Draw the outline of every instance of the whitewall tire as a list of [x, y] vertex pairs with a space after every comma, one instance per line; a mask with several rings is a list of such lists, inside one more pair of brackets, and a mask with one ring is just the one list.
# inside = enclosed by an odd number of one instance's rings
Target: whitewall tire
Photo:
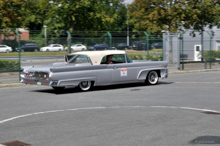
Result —
[[79, 84], [79, 88], [83, 91], [88, 91], [92, 86], [92, 82], [90, 81], [84, 81]]
[[150, 71], [147, 76], [146, 80], [145, 81], [146, 84], [153, 85], [157, 84], [159, 79], [158, 73], [155, 71]]

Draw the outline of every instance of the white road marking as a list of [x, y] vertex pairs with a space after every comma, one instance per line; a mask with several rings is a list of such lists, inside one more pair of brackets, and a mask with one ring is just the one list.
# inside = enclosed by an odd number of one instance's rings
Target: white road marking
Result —
[[173, 82], [176, 83], [204, 83], [202, 84], [208, 83], [212, 83], [219, 84], [220, 82]]
[[59, 110], [55, 110], [40, 112], [33, 113], [29, 114], [21, 115], [10, 118], [0, 121], [0, 125], [1, 124], [14, 120], [21, 118], [27, 117], [30, 116], [43, 114], [52, 113], [61, 112], [70, 111], [87, 110], [104, 109], [109, 109], [126, 108], [145, 108], [149, 107], [154, 108], [162, 108], [177, 109], [181, 109], [190, 110], [206, 112], [213, 112], [220, 113], [220, 111], [205, 109], [198, 108], [186, 107], [169, 106], [113, 106], [111, 107], [95, 107], [81, 108], [67, 109]]

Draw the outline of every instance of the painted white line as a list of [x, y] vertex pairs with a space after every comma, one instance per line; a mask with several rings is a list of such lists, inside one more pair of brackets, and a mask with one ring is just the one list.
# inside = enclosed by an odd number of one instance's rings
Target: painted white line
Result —
[[67, 109], [59, 110], [55, 110], [40, 112], [33, 113], [29, 114], [21, 115], [10, 118], [0, 121], [0, 125], [1, 124], [14, 120], [21, 118], [28, 117], [30, 116], [43, 114], [52, 113], [60, 112], [71, 111], [87, 110], [104, 109], [109, 109], [126, 108], [145, 108], [149, 107], [154, 108], [160, 108], [177, 109], [183, 109], [188, 110], [201, 111], [205, 112], [205, 111], [209, 112], [213, 112], [220, 113], [220, 111], [205, 109], [195, 108], [189, 107], [185, 107], [169, 106], [113, 106], [111, 107], [95, 107], [81, 108]]
[[205, 84], [206, 83], [210, 83], [219, 84], [220, 82], [173, 82], [176, 83], [201, 83]]

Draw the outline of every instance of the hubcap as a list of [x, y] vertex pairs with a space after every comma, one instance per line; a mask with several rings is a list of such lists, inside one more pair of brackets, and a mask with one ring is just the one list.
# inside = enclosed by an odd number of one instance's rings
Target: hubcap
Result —
[[153, 74], [151, 74], [150, 79], [153, 83], [155, 80], [155, 75]]
[[88, 81], [84, 81], [81, 83], [83, 87], [87, 87], [88, 85]]

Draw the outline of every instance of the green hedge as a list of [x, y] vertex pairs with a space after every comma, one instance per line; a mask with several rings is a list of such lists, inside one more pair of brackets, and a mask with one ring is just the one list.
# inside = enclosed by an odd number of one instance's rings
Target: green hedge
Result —
[[[128, 57], [132, 60], [147, 60], [147, 55], [133, 54], [127, 54]], [[163, 56], [161, 55], [149, 55], [149, 60], [154, 61], [162, 61], [163, 60]]]
[[0, 71], [6, 71], [19, 70], [19, 61], [9, 60], [0, 60]]
[[203, 56], [206, 61], [210, 61], [210, 52], [211, 54], [211, 61], [215, 61], [217, 59], [215, 58], [220, 58], [220, 51], [217, 51], [211, 50], [211, 52], [209, 51], [205, 51], [203, 52]]

